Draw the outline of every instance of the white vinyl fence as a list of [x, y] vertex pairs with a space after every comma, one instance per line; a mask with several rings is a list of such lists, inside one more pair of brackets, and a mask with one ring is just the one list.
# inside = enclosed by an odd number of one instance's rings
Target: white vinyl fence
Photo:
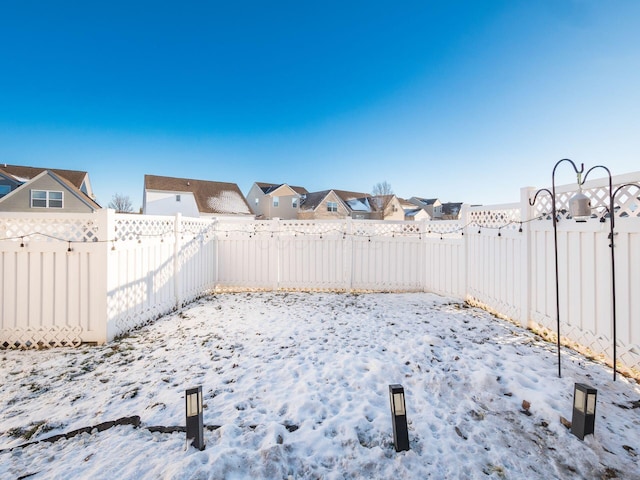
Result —
[[[524, 188], [519, 203], [486, 207], [464, 207], [459, 221], [404, 222], [360, 220], [277, 220], [261, 221], [233, 218], [203, 219], [119, 214], [106, 210], [93, 214], [0, 214], [0, 347], [43, 347], [107, 341], [212, 291], [297, 289], [323, 291], [430, 291], [470, 302], [525, 325], [556, 331], [555, 272], [551, 198], [540, 193], [534, 206], [528, 205], [536, 190]], [[559, 284], [561, 335], [611, 359], [613, 339], [609, 219], [604, 208], [609, 183], [599, 180], [586, 183], [584, 190], [595, 206], [594, 219], [578, 224], [564, 214], [575, 186], [557, 187]], [[617, 355], [619, 362], [630, 368], [640, 368], [640, 189], [628, 185], [616, 195], [614, 252], [616, 261]], [[640, 172], [614, 178], [614, 186], [640, 182]]]

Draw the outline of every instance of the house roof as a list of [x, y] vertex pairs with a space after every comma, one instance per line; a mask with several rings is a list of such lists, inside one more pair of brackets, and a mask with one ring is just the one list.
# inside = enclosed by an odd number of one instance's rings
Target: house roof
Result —
[[301, 195], [310, 193], [304, 187], [294, 186], [282, 183], [283, 184], [277, 184], [261, 182], [256, 182], [256, 185], [261, 189], [264, 194], [269, 194], [281, 187], [286, 185], [297, 193]]
[[416, 205], [408, 200], [407, 199], [399, 198], [398, 196], [398, 200], [403, 209], [415, 209], [416, 207]]
[[436, 203], [438, 200], [437, 198], [433, 198], [429, 199], [417, 197], [412, 197], [414, 198], [426, 206], [432, 205]]
[[300, 203], [300, 210], [313, 210], [319, 206], [325, 198], [332, 190], [323, 190], [325, 191], [313, 192], [309, 193], [302, 196]]
[[303, 210], [313, 210], [318, 207], [331, 191], [342, 201], [348, 210], [355, 212], [376, 212], [381, 208], [374, 199], [379, 198], [383, 198], [383, 196], [379, 197], [373, 197], [369, 194], [358, 192], [352, 192], [340, 190], [326, 190], [322, 191], [309, 193], [302, 196], [300, 208]]
[[414, 217], [421, 212], [424, 211], [422, 208], [416, 208], [412, 209], [404, 209], [405, 218], [406, 217]]
[[4, 164], [0, 164], [0, 172], [12, 178], [18, 182], [23, 183], [35, 177], [44, 171], [48, 170], [54, 173], [59, 177], [67, 181], [67, 183], [78, 189], [80, 189], [87, 176], [87, 172], [81, 171], [57, 169], [52, 169], [36, 167], [10, 165]]
[[371, 195], [366, 193], [358, 192], [354, 192], [339, 190], [333, 190], [342, 200], [346, 202], [351, 200], [358, 199], [362, 199], [366, 198], [371, 197]]
[[244, 214], [251, 215], [251, 209], [236, 183], [219, 182], [182, 178], [168, 177], [152, 175], [145, 175], [145, 190], [150, 190], [174, 192], [178, 193], [183, 192], [188, 192], [193, 194], [200, 213], [217, 214]]
[[[0, 169], [0, 174], [14, 180], [20, 185], [14, 190], [0, 199], [0, 202], [4, 201], [24, 189], [28, 189], [31, 181], [37, 182], [37, 180], [44, 176], [48, 175], [68, 190], [68, 192], [77, 197], [82, 202], [86, 204], [93, 210], [97, 210], [101, 208], [99, 204], [73, 184], [70, 180], [60, 175], [60, 170], [56, 170], [42, 169], [38, 174], [31, 178], [24, 177], [8, 173], [3, 165]], [[86, 176], [86, 172], [83, 172]]]
[[92, 197], [81, 190], [83, 185], [88, 178], [88, 173], [84, 171], [80, 171], [59, 169], [50, 169], [38, 167], [21, 166], [4, 164], [0, 164], [0, 174], [14, 181], [18, 184], [22, 185], [47, 172], [64, 186], [82, 201], [87, 203], [93, 210], [102, 208]]

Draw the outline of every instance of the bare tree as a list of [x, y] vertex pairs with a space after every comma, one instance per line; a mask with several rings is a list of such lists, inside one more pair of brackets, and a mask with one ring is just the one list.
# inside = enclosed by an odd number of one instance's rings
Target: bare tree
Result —
[[390, 184], [386, 181], [383, 181], [378, 183], [374, 185], [372, 192], [373, 197], [374, 196], [380, 196], [393, 195], [393, 191]]
[[115, 209], [117, 213], [129, 213], [133, 211], [131, 199], [127, 196], [122, 194], [117, 193], [113, 195], [113, 196], [111, 201], [108, 206], [110, 208]]
[[372, 195], [381, 214], [383, 219], [388, 215], [387, 209], [392, 199], [393, 191], [390, 184], [386, 181], [375, 184], [372, 190]]

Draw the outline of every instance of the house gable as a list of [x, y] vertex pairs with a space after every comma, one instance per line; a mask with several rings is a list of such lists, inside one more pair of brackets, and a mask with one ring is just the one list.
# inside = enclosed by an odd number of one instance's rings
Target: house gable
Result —
[[314, 192], [304, 196], [298, 218], [303, 219], [329, 219], [344, 218], [350, 215], [351, 211], [339, 195], [334, 190], [327, 190], [329, 191]]
[[93, 212], [101, 208], [98, 204], [87, 196], [66, 179], [49, 170], [45, 170], [33, 178], [25, 182], [14, 190], [0, 198], [0, 211], [29, 212], [45, 211], [53, 213], [58, 212], [84, 213]]
[[92, 189], [88, 173], [83, 171], [56, 169], [37, 167], [10, 165], [5, 164], [0, 166], [0, 172], [9, 175], [21, 184], [36, 177], [44, 171], [48, 170], [52, 172], [56, 175], [66, 180], [77, 189], [93, 200], [94, 196]]
[[442, 219], [442, 204], [439, 199], [435, 198], [429, 198], [431, 199], [417, 197], [413, 197], [409, 199], [409, 203], [410, 202], [417, 206], [425, 209], [432, 219]]
[[388, 195], [386, 196], [382, 196], [382, 203], [384, 207], [384, 220], [398, 220], [402, 221], [405, 217], [403, 208], [398, 198], [394, 195]]
[[293, 219], [297, 218], [302, 196], [308, 191], [302, 187], [292, 187], [286, 184], [274, 184], [255, 182], [247, 195], [247, 201], [254, 214], [261, 218], [272, 218]]

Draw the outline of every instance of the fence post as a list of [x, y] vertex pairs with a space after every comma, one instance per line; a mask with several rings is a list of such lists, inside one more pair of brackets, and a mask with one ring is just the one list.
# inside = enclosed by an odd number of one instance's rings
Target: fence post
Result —
[[173, 266], [174, 288], [174, 293], [176, 308], [178, 311], [182, 305], [182, 294], [181, 290], [182, 288], [180, 258], [182, 228], [181, 227], [181, 213], [176, 213], [174, 223], [174, 245]]
[[419, 237], [422, 241], [421, 240], [420, 254], [422, 258], [420, 258], [420, 267], [421, 269], [420, 274], [422, 285], [422, 292], [429, 292], [427, 279], [428, 271], [427, 261], [428, 257], [427, 224], [428, 223], [427, 219], [423, 218], [420, 222], [420, 232]]
[[530, 222], [533, 217], [533, 208], [529, 204], [529, 199], [536, 191], [535, 187], [521, 187], [520, 211], [522, 233], [520, 267], [520, 282], [521, 286], [520, 293], [520, 318], [518, 319], [521, 325], [526, 328], [530, 323], [532, 273], [531, 250], [532, 252]]
[[460, 276], [460, 282], [458, 286], [460, 290], [461, 296], [463, 301], [466, 301], [468, 295], [469, 273], [469, 259], [470, 255], [469, 248], [470, 241], [467, 226], [469, 224], [470, 210], [470, 204], [463, 204], [461, 208], [459, 222], [459, 227], [461, 230], [462, 238], [463, 242], [460, 262], [461, 266], [461, 271], [458, 272]]
[[101, 254], [98, 260], [100, 266], [99, 269], [100, 274], [96, 279], [99, 286], [96, 290], [101, 293], [98, 301], [96, 301], [96, 311], [100, 327], [104, 332], [104, 338], [98, 340], [98, 343], [104, 343], [112, 341], [119, 333], [117, 326], [113, 307], [110, 300], [111, 291], [117, 287], [118, 269], [118, 262], [112, 260], [117, 253], [111, 250], [116, 246], [117, 241], [122, 240], [116, 237], [116, 214], [115, 210], [109, 209], [100, 209], [96, 214], [99, 222], [100, 240], [104, 241], [100, 250]]
[[212, 237], [210, 241], [212, 242], [214, 251], [213, 255], [214, 269], [214, 277], [212, 286], [212, 290], [216, 290], [218, 288], [219, 280], [219, 237], [220, 221], [218, 218], [214, 218], [212, 224], [210, 228], [210, 234]]
[[280, 289], [282, 280], [281, 261], [281, 243], [280, 238], [281, 234], [280, 229], [281, 224], [280, 222], [280, 218], [273, 218], [271, 221], [271, 243], [270, 248], [266, 251], [275, 251], [276, 274], [274, 289], [276, 292]]
[[343, 241], [344, 267], [345, 289], [347, 292], [351, 292], [353, 285], [354, 256], [353, 245], [354, 245], [352, 233], [353, 233], [353, 221], [350, 216], [345, 218], [344, 231], [345, 240]]

